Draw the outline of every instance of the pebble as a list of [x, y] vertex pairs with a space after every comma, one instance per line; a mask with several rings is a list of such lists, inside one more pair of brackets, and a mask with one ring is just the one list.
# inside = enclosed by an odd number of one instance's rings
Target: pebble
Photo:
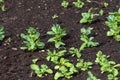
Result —
[[18, 49], [13, 47], [12, 50], [17, 51]]

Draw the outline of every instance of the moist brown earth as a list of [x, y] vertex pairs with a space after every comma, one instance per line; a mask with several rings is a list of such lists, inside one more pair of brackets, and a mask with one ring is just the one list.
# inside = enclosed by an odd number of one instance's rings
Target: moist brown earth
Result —
[[[49, 36], [45, 33], [51, 29], [52, 25], [57, 23], [61, 25], [62, 28], [66, 28], [67, 32], [67, 36], [63, 39], [63, 41], [66, 45], [66, 49], [68, 49], [71, 47], [75, 47], [79, 48], [82, 43], [80, 39], [80, 28], [85, 27], [93, 27], [92, 34], [92, 35], [96, 39], [93, 39], [101, 44], [97, 47], [87, 48], [81, 53], [83, 54], [82, 58], [86, 61], [91, 61], [95, 63], [96, 54], [100, 49], [104, 54], [112, 56], [109, 58], [117, 63], [120, 63], [120, 43], [115, 40], [111, 37], [106, 37], [106, 32], [109, 30], [107, 26], [105, 26], [106, 17], [107, 17], [109, 12], [113, 12], [117, 11], [120, 6], [120, 0], [96, 0], [89, 4], [86, 0], [85, 2], [85, 6], [81, 9], [76, 8], [72, 3], [75, 0], [67, 0], [71, 3], [70, 4], [68, 8], [64, 8], [60, 5], [62, 1], [63, 0], [10, 0], [5, 0], [6, 10], [6, 12], [0, 12], [0, 25], [4, 25], [5, 34], [6, 36], [4, 40], [0, 42], [0, 80], [54, 80], [54, 75], [50, 75], [40, 78], [37, 77], [30, 68], [30, 64], [32, 63], [32, 59], [37, 58], [39, 58], [38, 65], [45, 64], [49, 66], [52, 70], [54, 68], [54, 64], [50, 62], [46, 61], [45, 56], [46, 58], [47, 50], [49, 49], [53, 50], [55, 49], [54, 44], [48, 43], [47, 44], [47, 40], [52, 36]], [[30, 28], [28, 27], [33, 27], [37, 29], [41, 34], [40, 38], [46, 45], [43, 51], [39, 50], [38, 50], [34, 52], [24, 51], [20, 50], [20, 48], [23, 44], [22, 43], [23, 39], [19, 38], [21, 33], [26, 33], [26, 29]], [[99, 17], [95, 18], [93, 23], [91, 24], [80, 24], [79, 21], [82, 17], [80, 13], [85, 12], [91, 7], [96, 8], [98, 8], [98, 10], [94, 10], [94, 13], [98, 13], [100, 9], [104, 9], [104, 15]], [[107, 80], [107, 73], [103, 74], [100, 73], [100, 66], [95, 64], [94, 64], [92, 69], [90, 69], [94, 75], [102, 80]], [[72, 78], [68, 80], [86, 80], [88, 76], [87, 71], [85, 72], [81, 72], [77, 74], [76, 73]], [[75, 64], [75, 58], [69, 56], [65, 57]], [[54, 14], [58, 14], [59, 17], [53, 21], [52, 17]], [[103, 4], [103, 3], [108, 1], [109, 5], [106, 9]], [[67, 80], [69, 79], [62, 78], [59, 80]], [[119, 80], [120, 80], [120, 73], [118, 76]], [[11, 37], [11, 41], [9, 41], [10, 39]]]

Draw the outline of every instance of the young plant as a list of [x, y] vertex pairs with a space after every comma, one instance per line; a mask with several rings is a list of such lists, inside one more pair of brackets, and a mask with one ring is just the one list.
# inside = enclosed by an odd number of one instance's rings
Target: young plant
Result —
[[81, 18], [80, 23], [87, 23], [91, 24], [93, 22], [93, 18], [96, 16], [99, 16], [99, 14], [95, 14], [91, 13], [92, 9], [91, 7], [88, 11], [89, 12], [86, 12], [82, 13], [82, 20]]
[[55, 47], [58, 48], [62, 45], [66, 45], [62, 42], [62, 38], [66, 35], [66, 30], [65, 29], [61, 29], [60, 25], [58, 24], [54, 24], [51, 29], [53, 31], [48, 31], [47, 34], [50, 35], [54, 35], [54, 37], [49, 39], [48, 42], [55, 42]]
[[90, 28], [84, 29], [86, 28], [81, 28], [81, 34], [80, 39], [84, 42], [81, 46], [80, 49], [80, 51], [85, 49], [83, 48], [90, 48], [88, 47], [98, 46], [99, 44], [100, 43], [96, 42], [91, 41], [95, 38], [93, 37], [88, 37], [91, 33], [92, 28], [88, 27]]
[[109, 4], [106, 2], [104, 2], [104, 7], [107, 8]]
[[58, 15], [56, 14], [55, 13], [52, 17], [52, 19], [54, 19], [58, 18]]
[[37, 63], [37, 59], [33, 59], [32, 62], [34, 63], [30, 65], [31, 69], [35, 71], [35, 72], [38, 77], [47, 76], [48, 74], [52, 74], [54, 72], [50, 69], [49, 69], [47, 65], [43, 64], [39, 67], [36, 63]]
[[82, 69], [80, 70], [85, 71], [92, 68], [93, 63], [91, 62], [84, 62], [83, 58], [82, 60], [81, 58], [78, 63], [77, 62], [76, 67]]
[[25, 46], [20, 48], [23, 50], [27, 50], [26, 49], [30, 51], [33, 51], [37, 49], [43, 49], [45, 45], [44, 43], [39, 41], [39, 39], [40, 33], [35, 30], [37, 29], [35, 29], [31, 27], [28, 29], [27, 30], [28, 34], [23, 34], [23, 33], [19, 36], [22, 36], [20, 37], [26, 40], [22, 42], [26, 45]]
[[55, 49], [52, 53], [50, 50], [48, 50], [46, 59], [48, 60], [46, 61], [51, 61], [56, 64], [57, 64], [59, 63], [58, 59], [64, 55], [66, 51], [67, 50], [62, 50], [58, 52], [57, 53]]
[[86, 79], [89, 80], [99, 80], [101, 79], [97, 79], [89, 70], [88, 72], [88, 76], [90, 76]]
[[5, 37], [4, 27], [2, 26], [0, 26], [0, 40], [3, 40]]
[[104, 10], [102, 8], [99, 12], [100, 15], [102, 16], [104, 14]]
[[80, 1], [82, 0], [78, 0], [75, 2], [72, 3], [76, 6], [74, 7], [81, 8], [84, 6], [84, 2]]
[[100, 50], [97, 54], [97, 58], [96, 58], [95, 62], [101, 66], [100, 70], [101, 68], [101, 73], [108, 72], [109, 73], [108, 76], [108, 80], [118, 80], [117, 76], [118, 76], [119, 71], [118, 71], [120, 68], [120, 64], [116, 64], [114, 61], [110, 61], [108, 60], [109, 56], [104, 55]]
[[62, 7], [67, 8], [69, 4], [69, 2], [65, 0], [63, 0], [61, 4]]
[[73, 55], [71, 56], [77, 56], [75, 57], [80, 58], [82, 55], [79, 50], [79, 49], [73, 47], [69, 49], [69, 53]]
[[108, 17], [107, 18], [108, 22], [107, 20], [105, 23], [110, 29], [107, 33], [107, 36], [113, 36], [115, 40], [120, 41], [120, 7], [118, 11], [119, 12], [110, 12]]
[[62, 58], [61, 57], [59, 64], [55, 66], [55, 69], [58, 70], [59, 70], [59, 71], [55, 73], [54, 79], [57, 80], [62, 77], [64, 77], [68, 79], [70, 79], [74, 73], [78, 72], [72, 63], [69, 62], [69, 60]]

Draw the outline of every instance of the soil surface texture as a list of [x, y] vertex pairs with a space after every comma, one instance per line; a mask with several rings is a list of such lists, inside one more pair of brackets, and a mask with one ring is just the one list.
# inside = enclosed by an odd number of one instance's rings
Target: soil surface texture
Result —
[[[53, 70], [55, 65], [51, 62], [48, 62], [46, 59], [47, 51], [48, 49], [52, 50], [56, 49], [57, 50], [54, 46], [54, 44], [50, 43], [47, 42], [50, 37], [51, 39], [51, 36], [47, 35], [47, 31], [50, 31], [53, 24], [60, 24], [62, 28], [66, 28], [67, 32], [67, 36], [63, 37], [63, 41], [66, 45], [65, 46], [67, 50], [71, 47], [74, 47], [79, 48], [83, 42], [80, 39], [80, 29], [83, 27], [88, 28], [86, 27], [91, 27], [93, 28], [91, 36], [93, 36], [95, 41], [99, 42], [100, 44], [99, 46], [90, 48], [86, 48], [82, 53], [82, 58], [86, 61], [90, 61], [94, 63], [93, 68], [89, 70], [96, 76], [96, 77], [101, 79], [102, 80], [107, 80], [107, 73], [101, 74], [100, 67], [100, 66], [95, 64], [96, 55], [99, 50], [101, 50], [105, 55], [109, 55], [112, 56], [108, 59], [117, 62], [115, 63], [120, 63], [120, 42], [118, 42], [114, 39], [112, 37], [108, 37], [107, 38], [106, 33], [109, 29], [105, 24], [106, 18], [107, 17], [109, 12], [114, 12], [118, 11], [118, 8], [120, 8], [120, 0], [92, 0], [92, 2], [90, 3], [86, 1], [88, 0], [83, 0], [85, 3], [84, 7], [80, 9], [76, 8], [73, 4], [74, 0], [66, 0], [70, 3], [68, 7], [69, 8], [63, 8], [61, 5], [62, 0], [5, 0], [6, 10], [5, 12], [0, 11], [0, 25], [4, 26], [5, 33], [5, 37], [6, 36], [4, 40], [0, 42], [0, 80], [54, 80], [54, 75], [51, 75], [45, 76], [41, 78], [37, 77], [33, 71], [31, 70], [30, 65], [32, 63], [32, 59], [38, 58], [39, 60], [37, 64], [39, 65], [44, 64], [48, 65]], [[23, 40], [20, 36], [21, 33], [26, 33], [26, 29], [30, 28], [28, 27], [32, 27], [36, 29], [40, 32], [40, 40], [45, 43], [45, 48], [42, 50], [36, 50], [35, 52], [25, 51], [21, 50], [20, 47], [23, 46]], [[99, 16], [95, 18], [93, 23], [91, 24], [80, 24], [79, 22], [82, 17], [80, 13], [88, 11], [91, 7], [95, 8], [99, 8], [92, 11], [97, 14], [101, 8], [105, 11], [104, 12], [103, 16]], [[86, 80], [88, 76], [87, 71], [83, 72], [82, 70], [81, 72], [76, 74], [70, 79], [62, 78], [58, 80]], [[66, 54], [65, 58], [70, 60], [73, 64], [76, 64], [76, 58], [70, 56]], [[53, 14], [58, 14], [59, 17], [56, 19], [52, 19]], [[106, 9], [102, 3], [107, 2], [109, 5]], [[120, 80], [120, 73], [118, 76], [119, 80]], [[54, 69], [54, 73], [56, 72]]]

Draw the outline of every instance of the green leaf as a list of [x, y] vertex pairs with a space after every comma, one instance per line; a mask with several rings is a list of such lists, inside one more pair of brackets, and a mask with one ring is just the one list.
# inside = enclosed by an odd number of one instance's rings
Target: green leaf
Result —
[[53, 72], [51, 69], [47, 69], [46, 71], [47, 73], [52, 74]]
[[1, 9], [3, 12], [6, 11], [5, 5], [2, 5]]
[[120, 68], [120, 64], [117, 64], [113, 67], [117, 68]]
[[52, 35], [56, 34], [52, 31], [48, 31], [47, 34]]
[[107, 36], [113, 36], [115, 34], [111, 31], [108, 31], [107, 34]]
[[58, 48], [62, 45], [66, 45], [62, 42], [56, 42], [55, 45], [56, 48]]
[[55, 41], [55, 40], [54, 36], [53, 38], [51, 38], [47, 41], [49, 42], [51, 42]]
[[35, 64], [31, 64], [30, 66], [32, 70], [39, 71], [40, 70], [39, 66]]
[[56, 72], [54, 78], [56, 80], [60, 79], [59, 78], [64, 76], [62, 73], [58, 72]]
[[61, 66], [57, 65], [53, 68], [55, 69], [59, 69], [60, 67]]
[[4, 0], [0, 0], [0, 2], [4, 2]]
[[32, 61], [35, 65], [38, 60], [39, 59], [37, 59], [38, 58], [32, 60]]

